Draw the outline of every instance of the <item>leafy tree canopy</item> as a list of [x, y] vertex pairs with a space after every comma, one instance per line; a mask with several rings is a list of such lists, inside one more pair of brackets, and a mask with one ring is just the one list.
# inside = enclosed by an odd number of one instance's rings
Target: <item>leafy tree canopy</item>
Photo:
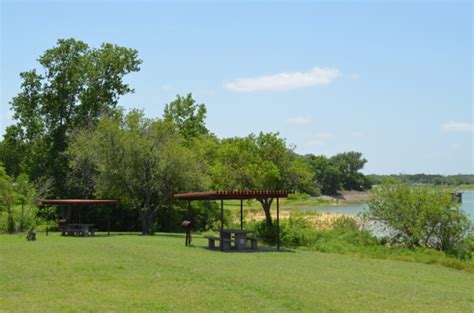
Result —
[[342, 187], [346, 190], [362, 190], [370, 186], [370, 185], [366, 178], [360, 172], [363, 168], [367, 161], [366, 159], [362, 157], [362, 153], [352, 151], [338, 154], [330, 158], [330, 160], [333, 165], [340, 173], [342, 177]]
[[[292, 152], [292, 147], [287, 146], [285, 139], [281, 138], [278, 133], [261, 133], [257, 136], [252, 134], [243, 138], [236, 137], [222, 140], [218, 150], [215, 162], [210, 166], [210, 172], [215, 189], [234, 190], [274, 190], [297, 189], [306, 192], [312, 192], [314, 187], [313, 180], [313, 175], [308, 165]], [[270, 209], [273, 199], [258, 199], [261, 203], [266, 215], [267, 226], [272, 224]]]
[[116, 107], [120, 96], [132, 92], [132, 88], [122, 80], [127, 73], [138, 71], [141, 60], [138, 59], [136, 50], [130, 49], [107, 43], [102, 44], [100, 48], [90, 48], [86, 43], [73, 39], [60, 39], [55, 47], [47, 50], [37, 59], [42, 67], [41, 73], [34, 69], [20, 74], [22, 81], [20, 93], [10, 102], [17, 123], [6, 130], [5, 139], [0, 150], [15, 152], [6, 158], [7, 168], [17, 175], [22, 168], [34, 179], [44, 175], [54, 178], [54, 184], [58, 195], [65, 195], [65, 179], [68, 169], [68, 161], [64, 153], [68, 145], [68, 138], [75, 130], [93, 125], [97, 122], [99, 118], [108, 114]]
[[307, 155], [306, 159], [314, 173], [315, 174], [316, 182], [322, 193], [326, 195], [333, 195], [337, 194], [342, 187], [342, 175], [338, 168], [332, 163], [330, 159], [323, 155], [317, 156], [311, 155]]
[[141, 111], [134, 110], [126, 115], [120, 114], [113, 118], [103, 118], [94, 130], [84, 129], [76, 135], [69, 151], [73, 159], [73, 168], [80, 166], [84, 159], [88, 159], [97, 169], [96, 187], [97, 196], [119, 198], [122, 203], [138, 211], [142, 224], [142, 230], [144, 234], [151, 234], [153, 222], [159, 210], [173, 201], [173, 195], [180, 192], [200, 189], [203, 181], [203, 172], [202, 164], [195, 157], [191, 150], [183, 145], [184, 139], [168, 123], [158, 120], [145, 118]]
[[176, 99], [165, 106], [163, 117], [165, 121], [172, 123], [186, 139], [190, 139], [199, 135], [204, 135], [209, 133], [209, 132], [205, 125], [206, 112], [206, 108], [204, 104], [197, 104], [193, 98], [191, 92], [184, 97], [177, 94]]

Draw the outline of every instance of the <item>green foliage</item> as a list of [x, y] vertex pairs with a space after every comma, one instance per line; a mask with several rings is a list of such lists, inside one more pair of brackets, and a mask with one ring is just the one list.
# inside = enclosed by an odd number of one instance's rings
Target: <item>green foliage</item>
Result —
[[209, 132], [205, 125], [206, 112], [206, 108], [204, 104], [197, 104], [193, 98], [191, 93], [184, 97], [177, 95], [176, 99], [165, 106], [163, 117], [164, 121], [172, 123], [185, 138], [188, 139], [196, 137], [200, 135], [207, 135]]
[[303, 193], [296, 191], [295, 193], [289, 194], [287, 200], [292, 201], [302, 201], [309, 200], [311, 199], [311, 195], [304, 193]]
[[[181, 224], [182, 221], [190, 219], [194, 221], [194, 232], [205, 232], [220, 227], [220, 209], [215, 201], [196, 201], [192, 203], [190, 214], [188, 204], [187, 202], [179, 202], [173, 207], [163, 207], [157, 214], [157, 221], [155, 227], [156, 231], [163, 232], [179, 232], [183, 231]], [[229, 226], [231, 219], [231, 214], [229, 210], [224, 210], [224, 224]]]
[[215, 162], [211, 166], [210, 170], [213, 180], [213, 184], [216, 189], [235, 190], [239, 189], [244, 190], [262, 190], [266, 189], [275, 190], [296, 189], [305, 192], [312, 191], [313, 186], [311, 185], [312, 175], [308, 166], [298, 158], [294, 154], [287, 145], [285, 140], [274, 133], [261, 133], [257, 136], [251, 135], [241, 138], [236, 137], [222, 140], [217, 153]]
[[86, 43], [73, 39], [60, 39], [55, 47], [45, 51], [38, 60], [42, 68], [42, 74], [34, 70], [21, 73], [22, 83], [20, 93], [12, 99], [11, 106], [17, 123], [7, 128], [0, 150], [0, 156], [11, 174], [18, 175], [23, 169], [34, 181], [45, 175], [53, 179], [56, 196], [64, 196], [67, 192], [66, 178], [69, 171], [67, 156], [63, 153], [67, 150], [70, 135], [78, 129], [94, 125], [100, 117], [110, 114], [117, 105], [119, 97], [134, 91], [123, 81], [123, 77], [129, 73], [138, 71], [141, 61], [136, 57], [138, 51], [106, 43], [97, 49], [89, 47]]
[[14, 233], [16, 230], [15, 222], [13, 216], [13, 209], [15, 198], [13, 184], [12, 180], [7, 174], [2, 164], [0, 162], [0, 212], [5, 212], [7, 216], [7, 222], [6, 229], [8, 233]]
[[34, 226], [36, 222], [36, 214], [37, 208], [35, 202], [38, 198], [36, 189], [34, 185], [29, 181], [26, 174], [22, 173], [16, 179], [14, 183], [14, 188], [16, 197], [15, 201], [17, 205], [17, 214], [18, 227], [18, 231], [22, 232], [26, 231]]
[[362, 158], [362, 154], [359, 152], [353, 152], [349, 152], [341, 153], [331, 157], [331, 162], [335, 168], [337, 168], [341, 175], [342, 179], [342, 187], [346, 190], [363, 190], [369, 188], [370, 184], [363, 174], [360, 173], [360, 172], [368, 160]]
[[348, 190], [363, 190], [371, 188], [371, 184], [367, 178], [360, 172], [367, 161], [366, 159], [362, 158], [362, 154], [358, 152], [348, 152], [335, 155], [328, 159], [325, 155], [315, 156], [310, 154], [305, 156], [305, 160], [311, 168], [315, 176], [316, 183], [323, 194], [328, 195], [336, 195], [341, 189]]
[[[378, 245], [378, 240], [369, 231], [360, 229], [354, 219], [350, 218], [340, 218], [332, 225], [330, 229], [318, 230], [303, 216], [292, 214], [289, 219], [280, 220], [280, 236], [282, 245], [286, 247], [304, 247], [317, 250], [323, 252], [348, 252], [353, 247], [360, 247]], [[255, 222], [250, 224], [259, 238], [270, 244], [276, 244], [277, 238], [277, 226], [275, 225], [271, 228], [265, 228], [263, 222]]]
[[[213, 163], [209, 169], [214, 188], [219, 190], [289, 190], [293, 189], [308, 193], [315, 193], [315, 187], [313, 181], [313, 175], [309, 167], [303, 160], [293, 153], [292, 148], [288, 146], [285, 140], [276, 133], [261, 133], [257, 136], [252, 134], [243, 138], [234, 138], [224, 139], [219, 146]], [[266, 215], [266, 223], [270, 228], [272, 221], [269, 212], [273, 199], [259, 199]]]
[[43, 183], [41, 187], [37, 187], [30, 182], [26, 174], [21, 173], [16, 179], [10, 178], [3, 167], [0, 162], [0, 232], [4, 232], [13, 233], [17, 231], [23, 232], [28, 230], [36, 225], [36, 217], [37, 211], [36, 202], [48, 187], [48, 183]]
[[306, 159], [315, 175], [317, 184], [323, 194], [328, 195], [333, 195], [337, 194], [342, 187], [342, 175], [339, 170], [331, 163], [330, 159], [325, 156], [321, 155], [322, 156], [307, 155]]
[[471, 223], [468, 216], [460, 209], [458, 203], [453, 202], [452, 194], [448, 191], [421, 186], [413, 186], [395, 181], [388, 181], [382, 185], [372, 190], [372, 196], [367, 208], [363, 215], [366, 220], [379, 222], [380, 225], [385, 227], [391, 243], [398, 243], [410, 248], [421, 246], [433, 247], [448, 253], [457, 254], [453, 252], [471, 230]]
[[461, 241], [457, 243], [447, 251], [447, 254], [455, 257], [458, 259], [466, 261], [471, 260], [472, 260], [474, 252], [474, 234], [471, 233], [467, 238], [465, 238]]
[[73, 160], [72, 167], [76, 168], [81, 165], [82, 160], [87, 159], [95, 165], [97, 173], [96, 182], [96, 191], [98, 196], [120, 199], [122, 203], [139, 212], [143, 234], [150, 234], [157, 213], [160, 209], [173, 203], [173, 195], [180, 192], [199, 189], [202, 183], [202, 165], [190, 150], [183, 145], [183, 138], [169, 123], [145, 118], [142, 112], [134, 110], [126, 115], [119, 113], [113, 118], [103, 118], [94, 130], [84, 130], [78, 133], [71, 145], [69, 152]]

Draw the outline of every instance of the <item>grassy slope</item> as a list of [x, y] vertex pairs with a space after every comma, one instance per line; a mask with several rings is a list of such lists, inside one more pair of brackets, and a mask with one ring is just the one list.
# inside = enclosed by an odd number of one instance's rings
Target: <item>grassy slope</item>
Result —
[[[292, 253], [221, 253], [198, 248], [185, 248], [182, 236], [165, 235], [149, 237], [131, 235], [90, 238], [63, 238], [55, 234], [47, 237], [40, 233], [37, 242], [26, 242], [23, 236], [0, 235], [0, 311], [24, 312], [107, 311], [191, 311], [195, 312], [218, 311], [259, 311], [276, 312], [280, 311], [337, 312], [383, 311], [414, 312], [468, 312], [474, 310], [474, 275], [440, 266], [394, 261], [369, 259], [346, 256], [299, 251]], [[198, 246], [206, 245], [204, 239], [196, 239], [194, 243]]]

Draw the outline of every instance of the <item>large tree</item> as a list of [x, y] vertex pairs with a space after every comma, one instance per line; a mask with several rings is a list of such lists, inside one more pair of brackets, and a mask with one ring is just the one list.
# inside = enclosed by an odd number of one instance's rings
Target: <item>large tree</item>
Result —
[[[11, 100], [11, 107], [14, 112], [14, 119], [18, 122], [6, 130], [5, 138], [1, 147], [0, 156], [5, 162], [6, 168], [16, 175], [24, 169], [31, 178], [36, 179], [45, 175], [53, 178], [55, 191], [58, 196], [65, 195], [66, 180], [68, 169], [68, 161], [65, 154], [71, 134], [76, 130], [94, 125], [99, 118], [110, 113], [117, 105], [119, 97], [134, 91], [123, 79], [125, 75], [139, 70], [140, 61], [137, 56], [138, 51], [107, 43], [102, 44], [100, 48], [90, 48], [86, 43], [73, 39], [60, 39], [55, 47], [45, 51], [38, 60], [42, 68], [39, 72], [35, 69], [20, 74], [22, 79], [21, 92]], [[11, 150], [13, 154], [4, 153]]]
[[206, 112], [206, 108], [204, 104], [197, 104], [193, 98], [191, 92], [184, 97], [177, 94], [176, 99], [165, 106], [163, 117], [165, 121], [169, 122], [176, 127], [181, 134], [187, 139], [195, 138], [200, 135], [207, 135], [209, 132], [205, 125]]
[[97, 173], [96, 182], [96, 191], [98, 196], [117, 198], [124, 204], [138, 211], [141, 221], [143, 234], [150, 234], [158, 211], [165, 206], [171, 204], [175, 193], [199, 188], [204, 170], [202, 165], [195, 157], [191, 150], [184, 145], [184, 139], [170, 124], [160, 120], [146, 119], [141, 111], [132, 111], [126, 115], [119, 112], [114, 118], [103, 118], [94, 130], [84, 129], [76, 135], [69, 151], [73, 160], [73, 168], [80, 167], [84, 160], [94, 165]]
[[[314, 187], [313, 176], [310, 169], [302, 159], [297, 157], [287, 145], [285, 140], [275, 133], [261, 133], [257, 136], [252, 135], [242, 138], [231, 138], [222, 140], [214, 162], [209, 169], [215, 189], [238, 190], [282, 190], [295, 189], [307, 192], [312, 192]], [[265, 214], [267, 226], [272, 227], [272, 220], [270, 209], [274, 199], [270, 197], [263, 197], [257, 199], [261, 204]]]
[[338, 170], [341, 176], [341, 181], [342, 187], [346, 190], [362, 190], [371, 186], [369, 182], [364, 175], [360, 172], [363, 168], [367, 161], [366, 159], [362, 157], [362, 153], [350, 151], [350, 152], [341, 153], [333, 156], [330, 159], [331, 164]]
[[323, 155], [317, 156], [311, 155], [307, 155], [305, 158], [315, 175], [317, 185], [320, 189], [321, 193], [327, 195], [334, 195], [338, 193], [342, 186], [341, 177], [342, 176], [338, 168], [332, 164], [330, 159]]
[[15, 202], [13, 182], [10, 176], [6, 172], [2, 164], [0, 162], [0, 212], [5, 211], [7, 215], [7, 233], [14, 233], [16, 230], [13, 214], [13, 209]]

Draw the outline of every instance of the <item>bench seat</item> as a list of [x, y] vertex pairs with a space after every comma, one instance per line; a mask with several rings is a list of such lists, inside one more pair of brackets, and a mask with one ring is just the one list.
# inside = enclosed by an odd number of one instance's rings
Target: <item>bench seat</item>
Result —
[[[220, 237], [208, 236], [204, 236], [204, 238], [208, 239], [208, 244], [209, 248], [215, 248], [215, 242], [217, 241], [221, 241], [221, 239]], [[223, 244], [225, 249], [230, 249], [230, 245], [233, 240], [231, 239], [224, 238], [223, 240], [222, 238], [222, 243], [220, 244]]]
[[252, 249], [256, 250], [257, 248], [257, 243], [259, 239], [260, 238], [256, 238], [248, 237], [246, 239], [248, 242], [249, 240], [251, 245], [251, 249]]

